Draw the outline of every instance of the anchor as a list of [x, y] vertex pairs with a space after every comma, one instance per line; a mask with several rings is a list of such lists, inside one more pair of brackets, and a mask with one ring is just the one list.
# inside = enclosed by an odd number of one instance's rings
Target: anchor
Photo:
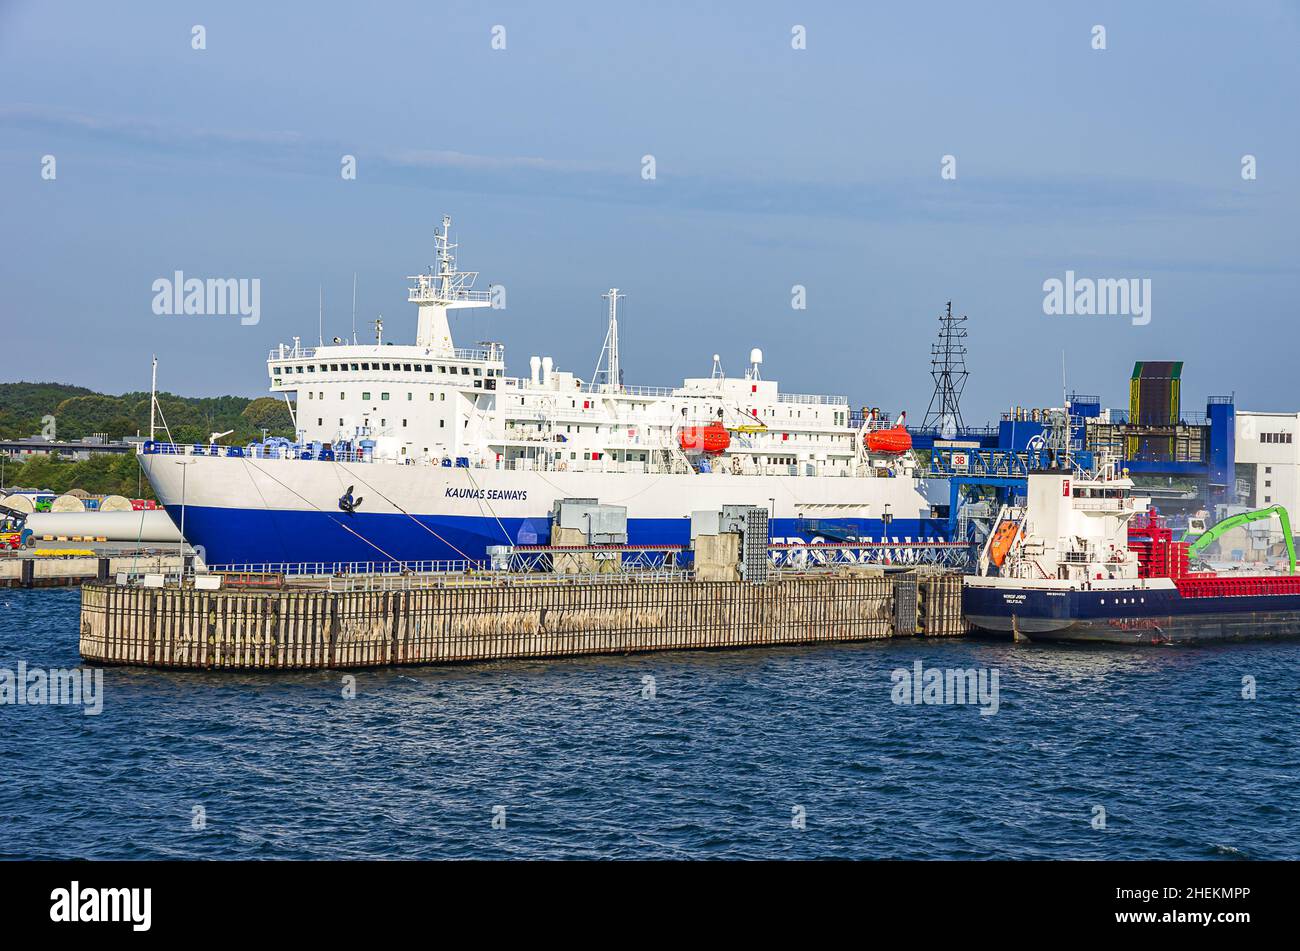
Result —
[[354, 486], [349, 486], [344, 495], [339, 498], [338, 503], [340, 509], [349, 514], [354, 514], [355, 510], [361, 505], [364, 497], [357, 497], [354, 501], [353, 496]]

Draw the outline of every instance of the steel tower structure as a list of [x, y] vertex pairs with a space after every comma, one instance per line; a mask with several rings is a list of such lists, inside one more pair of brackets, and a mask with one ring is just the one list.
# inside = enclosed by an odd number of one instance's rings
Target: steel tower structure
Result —
[[969, 375], [964, 361], [967, 351], [964, 341], [967, 336], [966, 315], [954, 316], [950, 300], [945, 313], [939, 317], [940, 324], [939, 341], [931, 346], [932, 358], [932, 377], [936, 385], [921, 428], [938, 430], [945, 438], [952, 438], [965, 425], [960, 411], [960, 399]]

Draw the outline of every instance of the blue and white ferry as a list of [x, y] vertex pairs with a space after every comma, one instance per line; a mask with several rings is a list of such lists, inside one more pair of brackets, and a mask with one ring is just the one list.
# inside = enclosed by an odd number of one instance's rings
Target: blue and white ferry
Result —
[[762, 373], [763, 354], [755, 348], [742, 375], [726, 376], [715, 353], [710, 374], [667, 388], [624, 385], [620, 366], [617, 288], [609, 291], [608, 331], [592, 381], [561, 369], [550, 356], [531, 356], [525, 376], [507, 376], [503, 345], [456, 348], [449, 323], [450, 311], [493, 306], [494, 290], [474, 290], [477, 273], [457, 270], [448, 217], [435, 238], [436, 266], [410, 279], [409, 300], [419, 308], [414, 343], [387, 342], [377, 320], [375, 344], [341, 341], [312, 348], [295, 341], [272, 350], [267, 363], [271, 392], [284, 395], [295, 420], [297, 438], [243, 446], [146, 444], [140, 459], [160, 501], [209, 564], [484, 561], [488, 546], [547, 544], [554, 502], [571, 497], [627, 507], [629, 545], [687, 544], [692, 511], [743, 503], [769, 508], [771, 532], [777, 541], [943, 539], [947, 532], [947, 483], [925, 478], [911, 452], [868, 448], [869, 433], [890, 425], [876, 412], [853, 413], [844, 396], [785, 393]]

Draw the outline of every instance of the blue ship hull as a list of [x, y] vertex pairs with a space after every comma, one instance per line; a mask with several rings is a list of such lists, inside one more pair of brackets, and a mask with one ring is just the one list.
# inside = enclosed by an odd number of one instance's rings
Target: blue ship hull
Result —
[[[213, 508], [188, 505], [184, 514], [184, 535], [203, 550], [203, 561], [211, 565], [262, 563], [352, 563], [357, 562], [486, 561], [488, 546], [549, 544], [550, 519], [444, 515], [440, 516], [283, 510]], [[830, 541], [837, 532], [878, 540], [887, 534], [882, 520], [865, 519], [817, 519], [816, 532], [810, 532], [803, 519], [782, 518], [769, 522], [772, 537], [812, 541], [822, 532]], [[630, 545], [688, 545], [690, 540], [690, 518], [628, 518], [627, 527]], [[890, 539], [946, 540], [946, 520], [896, 518], [890, 524], [887, 533]], [[172, 505], [166, 509], [178, 527], [181, 522], [180, 506]]]
[[1145, 588], [1098, 590], [1050, 590], [1015, 587], [978, 587], [967, 584], [963, 591], [963, 611], [968, 621], [980, 631], [1001, 635], [1018, 634], [1031, 640], [1099, 642], [1123, 644], [1154, 644], [1300, 637], [1300, 595], [1287, 594], [1225, 597], [1184, 597], [1174, 588]]

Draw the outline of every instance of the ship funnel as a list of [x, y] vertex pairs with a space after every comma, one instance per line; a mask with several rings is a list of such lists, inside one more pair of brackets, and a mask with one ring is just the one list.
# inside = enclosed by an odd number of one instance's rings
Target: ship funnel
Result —
[[535, 386], [539, 385], [540, 381], [539, 375], [540, 371], [541, 361], [540, 357], [535, 355], [530, 358], [531, 383]]
[[541, 360], [542, 372], [542, 383], [549, 385], [554, 362], [552, 357], [546, 356]]

